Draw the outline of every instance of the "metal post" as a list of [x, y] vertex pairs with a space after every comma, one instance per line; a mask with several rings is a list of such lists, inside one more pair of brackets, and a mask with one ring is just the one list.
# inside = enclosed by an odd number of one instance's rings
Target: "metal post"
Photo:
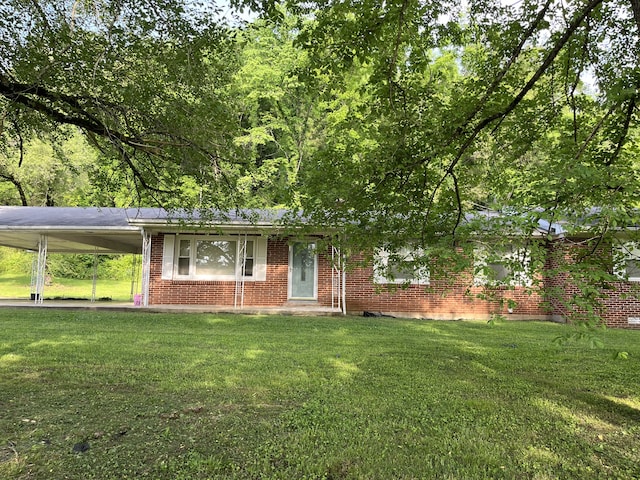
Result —
[[47, 246], [48, 238], [44, 235], [40, 235], [37, 266], [36, 281], [35, 304], [43, 304], [43, 294], [45, 281], [45, 277], [47, 253]]
[[247, 254], [247, 235], [245, 231], [242, 251], [243, 253], [242, 264], [241, 273], [240, 271], [241, 277], [241, 308], [244, 308], [244, 301], [245, 279], [245, 273]]
[[142, 233], [143, 238], [142, 247], [142, 303], [144, 307], [148, 307], [149, 303], [150, 274], [151, 250], [151, 236], [148, 232], [144, 231]]
[[346, 298], [346, 255], [341, 254], [342, 279], [342, 311], [343, 315], [347, 315]]
[[339, 249], [332, 245], [331, 255], [332, 271], [332, 308], [341, 309], [341, 303], [342, 305], [341, 296], [342, 290], [341, 285], [342, 281], [341, 276], [341, 254]]
[[234, 308], [238, 308], [238, 296], [240, 299], [240, 308], [242, 309], [244, 305], [244, 288], [245, 284], [244, 279], [244, 270], [246, 262], [246, 251], [247, 235], [245, 232], [243, 241], [241, 234], [238, 234], [239, 250], [239, 258], [237, 261], [236, 276], [236, 280], [234, 294]]
[[131, 282], [130, 299], [128, 300], [133, 301], [134, 299], [134, 295], [137, 290], [138, 274], [138, 262], [139, 258], [136, 254], [132, 254]]
[[33, 300], [36, 298], [36, 290], [37, 276], [38, 268], [37, 270], [38, 261], [38, 257], [34, 255], [32, 259], [31, 277], [30, 282], [30, 299]]
[[335, 274], [336, 270], [335, 265], [335, 248], [332, 244], [331, 249], [331, 268], [332, 272], [331, 277], [331, 294], [332, 306], [331, 304], [332, 309], [335, 308], [336, 287], [335, 282]]
[[97, 249], [94, 250], [93, 265], [92, 290], [91, 301], [91, 303], [94, 303], [96, 298], [96, 292], [97, 276], [98, 262]]

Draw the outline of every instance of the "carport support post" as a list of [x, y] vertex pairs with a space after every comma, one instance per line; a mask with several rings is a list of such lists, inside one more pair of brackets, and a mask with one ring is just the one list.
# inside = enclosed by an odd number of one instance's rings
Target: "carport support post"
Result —
[[142, 305], [146, 308], [149, 304], [149, 293], [150, 273], [151, 251], [151, 236], [148, 232], [144, 231], [142, 233], [143, 238], [142, 249]]
[[94, 303], [96, 299], [96, 290], [97, 276], [98, 262], [97, 249], [94, 250], [93, 263], [92, 284], [92, 288], [91, 303]]
[[346, 298], [346, 255], [342, 254], [341, 262], [342, 270], [342, 280], [341, 284], [342, 290], [342, 311], [343, 315], [347, 315]]
[[45, 235], [41, 235], [38, 244], [38, 256], [36, 276], [35, 301], [36, 304], [43, 304], [43, 293], [45, 281], [45, 277], [47, 253], [47, 243], [48, 237]]

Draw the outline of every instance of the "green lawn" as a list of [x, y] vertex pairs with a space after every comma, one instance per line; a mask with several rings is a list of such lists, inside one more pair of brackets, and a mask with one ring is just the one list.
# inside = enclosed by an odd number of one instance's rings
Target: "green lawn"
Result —
[[[50, 285], [46, 285], [44, 289], [44, 299], [66, 298], [91, 299], [93, 286], [93, 281], [63, 278], [54, 278]], [[0, 298], [23, 299], [29, 299], [31, 292], [29, 275], [3, 274], [0, 278]], [[129, 302], [131, 297], [131, 280], [117, 280], [99, 279], [96, 283], [96, 300], [101, 298], [121, 302]]]
[[[503, 323], [411, 321], [398, 319], [266, 317], [192, 314], [162, 314], [0, 309], [0, 478], [75, 479], [202, 479], [321, 479], [465, 479], [640, 478], [640, 331], [609, 330], [602, 334], [606, 347], [594, 350], [582, 345], [556, 346], [552, 340], [570, 327], [547, 323]], [[614, 359], [618, 351], [628, 351], [628, 359]]]

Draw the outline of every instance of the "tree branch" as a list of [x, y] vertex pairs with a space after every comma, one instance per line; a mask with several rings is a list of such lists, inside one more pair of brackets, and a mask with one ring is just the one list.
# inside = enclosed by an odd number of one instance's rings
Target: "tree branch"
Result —
[[631, 5], [634, 16], [635, 21], [638, 28], [639, 33], [640, 31], [640, 0], [630, 0]]
[[[45, 87], [8, 81], [4, 76], [0, 76], [0, 94], [12, 102], [18, 103], [42, 114], [60, 124], [74, 125], [103, 137], [117, 138], [124, 143], [134, 145], [134, 139], [118, 131], [112, 131], [98, 119], [81, 106], [77, 98], [52, 92]], [[55, 103], [61, 103], [74, 111], [77, 115], [70, 115], [37, 99], [43, 99]]]
[[22, 204], [22, 206], [28, 206], [28, 203], [25, 191], [20, 181], [13, 175], [8, 173], [6, 174], [0, 173], [0, 179], [4, 179], [4, 180], [8, 181], [14, 185], [18, 191]]
[[481, 132], [489, 125], [498, 119], [500, 124], [517, 107], [527, 94], [537, 83], [551, 65], [562, 49], [570, 39], [575, 32], [593, 10], [603, 2], [603, 0], [591, 0], [579, 14], [572, 21], [528, 82], [503, 110], [492, 115], [486, 117], [478, 123], [459, 149], [442, 176], [431, 195], [428, 205], [427, 212], [431, 211], [437, 192], [441, 187], [448, 176], [452, 174], [457, 164]]
[[476, 103], [476, 108], [467, 116], [462, 125], [459, 126], [454, 133], [452, 140], [463, 132], [468, 124], [474, 119], [476, 115], [480, 112], [490, 96], [494, 93], [510, 69], [519, 57], [526, 43], [535, 32], [546, 14], [553, 0], [548, 0], [539, 12], [534, 20], [526, 31], [517, 47], [515, 48], [506, 64], [486, 90], [480, 101]]
[[636, 96], [634, 95], [629, 101], [625, 114], [625, 118], [621, 133], [614, 152], [604, 165], [610, 166], [615, 160], [618, 157], [628, 133], [629, 126], [633, 115], [636, 104]]

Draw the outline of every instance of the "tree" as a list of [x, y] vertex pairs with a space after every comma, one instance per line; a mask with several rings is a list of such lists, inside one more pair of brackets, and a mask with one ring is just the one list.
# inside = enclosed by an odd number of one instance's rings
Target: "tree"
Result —
[[[282, 202], [282, 187], [296, 180], [296, 195], [290, 195], [291, 207], [301, 206], [309, 220], [343, 228], [353, 248], [398, 247], [412, 242], [429, 256], [448, 260], [451, 246], [464, 246], [483, 234], [499, 239], [531, 231], [541, 222], [580, 221], [594, 253], [618, 226], [637, 225], [640, 185], [637, 167], [640, 72], [640, 0], [525, 0], [511, 4], [481, 0], [399, 0], [288, 2], [286, 10], [305, 20], [294, 24], [272, 2], [234, 1], [235, 6], [261, 7], [264, 17], [286, 22], [268, 30], [247, 31], [248, 42], [242, 61], [255, 70], [232, 88], [231, 81], [240, 64], [234, 29], [224, 25], [206, 3], [171, 0], [91, 0], [83, 2], [44, 0], [9, 0], [0, 7], [0, 106], [5, 123], [18, 122], [12, 138], [56, 131], [59, 125], [79, 126], [99, 150], [107, 168], [103, 179], [136, 187], [138, 202], [161, 201], [179, 207], [240, 205], [247, 200], [246, 189], [272, 188], [265, 201]], [[256, 68], [259, 56], [267, 56], [261, 45], [274, 46], [281, 66]], [[255, 94], [257, 79], [266, 79], [271, 95]], [[500, 210], [501, 216], [477, 214], [486, 209]], [[238, 93], [252, 92], [247, 101], [240, 101]], [[279, 174], [289, 178], [273, 188]]]
[[208, 3], [148, 0], [103, 1], [9, 0], [0, 6], [0, 115], [4, 125], [15, 126], [3, 131], [17, 142], [26, 142], [37, 136], [51, 135], [62, 126], [78, 126], [101, 153], [101, 158], [135, 186], [141, 197], [138, 202], [159, 201], [171, 206], [173, 198], [182, 204], [234, 204], [233, 189], [225, 189], [222, 196], [219, 188], [231, 184], [241, 162], [231, 141], [238, 126], [233, 107], [226, 96], [226, 89], [236, 64], [236, 52], [230, 32]]
[[[316, 20], [301, 36], [301, 43], [312, 53], [312, 67], [336, 76], [353, 68], [356, 63], [371, 65], [372, 72], [364, 88], [373, 98], [368, 114], [376, 118], [387, 145], [363, 157], [364, 174], [369, 180], [341, 200], [357, 211], [375, 212], [381, 203], [396, 212], [419, 212], [427, 222], [442, 218], [443, 211], [455, 210], [449, 230], [453, 235], [473, 199], [465, 196], [475, 177], [465, 182], [467, 171], [477, 172], [477, 161], [489, 144], [497, 147], [502, 160], [511, 163], [544, 142], [553, 158], [574, 156], [573, 166], [583, 161], [603, 170], [624, 162], [632, 147], [629, 134], [638, 122], [637, 96], [640, 83], [637, 2], [595, 0], [567, 5], [550, 1], [523, 1], [512, 5], [470, 1], [465, 12], [456, 2], [347, 2], [314, 4]], [[549, 211], [558, 205], [569, 207], [570, 200], [516, 198], [513, 191], [509, 199], [501, 197], [501, 187], [505, 182], [503, 165], [485, 161], [484, 167], [493, 173], [489, 188], [497, 204], [504, 206], [506, 201], [519, 207], [542, 207]], [[454, 52], [462, 74], [450, 79], [443, 94], [438, 66], [442, 56]], [[553, 130], [568, 138], [562, 145], [548, 141]], [[588, 91], [582, 84], [588, 73], [596, 90]], [[378, 201], [390, 193], [404, 191], [392, 201]], [[598, 185], [595, 196], [616, 185]], [[587, 192], [592, 191], [590, 183], [581, 183], [580, 188]], [[557, 168], [547, 173], [559, 177]], [[386, 211], [379, 218], [388, 218]]]
[[283, 205], [297, 201], [295, 188], [299, 175], [305, 164], [322, 142], [323, 123], [318, 102], [321, 93], [312, 85], [304, 82], [299, 74], [308, 66], [305, 52], [294, 44], [302, 19], [283, 13], [282, 23], [275, 24], [259, 18], [241, 32], [241, 66], [235, 77], [234, 90], [241, 108], [242, 135], [236, 138], [236, 143], [243, 149], [243, 155], [253, 164], [239, 181], [239, 188], [245, 191], [250, 205], [261, 208], [273, 205]]
[[[541, 221], [549, 225], [561, 219], [580, 230], [591, 254], [611, 238], [617, 227], [638, 224], [640, 177], [638, 173], [638, 131], [640, 80], [640, 3], [636, 0], [593, 0], [570, 2], [527, 0], [520, 2], [394, 1], [304, 2], [297, 10], [315, 17], [299, 37], [299, 42], [310, 54], [310, 73], [339, 85], [366, 66], [368, 74], [356, 92], [367, 100], [350, 105], [348, 114], [333, 123], [306, 179], [303, 208], [317, 223], [346, 224], [347, 238], [356, 250], [382, 247], [393, 250], [412, 243], [433, 260], [451, 265], [451, 246], [461, 249], [454, 262], [462, 268], [468, 266], [469, 246], [483, 238], [506, 242], [536, 230]], [[575, 275], [601, 283], [603, 268], [611, 273], [611, 264], [599, 265], [598, 274], [591, 275], [593, 255], [583, 255], [584, 269]], [[499, 216], [478, 213], [488, 209], [501, 212]], [[335, 117], [339, 110], [329, 110], [326, 115]]]
[[35, 138], [25, 143], [21, 135], [17, 135], [18, 143], [11, 142], [12, 136], [5, 131], [3, 145], [0, 151], [0, 203], [5, 205], [20, 204], [25, 206], [30, 205], [54, 206], [67, 205], [87, 205], [92, 203], [92, 188], [89, 173], [95, 168], [96, 154], [78, 132], [69, 131], [65, 136], [48, 136], [43, 140]]

